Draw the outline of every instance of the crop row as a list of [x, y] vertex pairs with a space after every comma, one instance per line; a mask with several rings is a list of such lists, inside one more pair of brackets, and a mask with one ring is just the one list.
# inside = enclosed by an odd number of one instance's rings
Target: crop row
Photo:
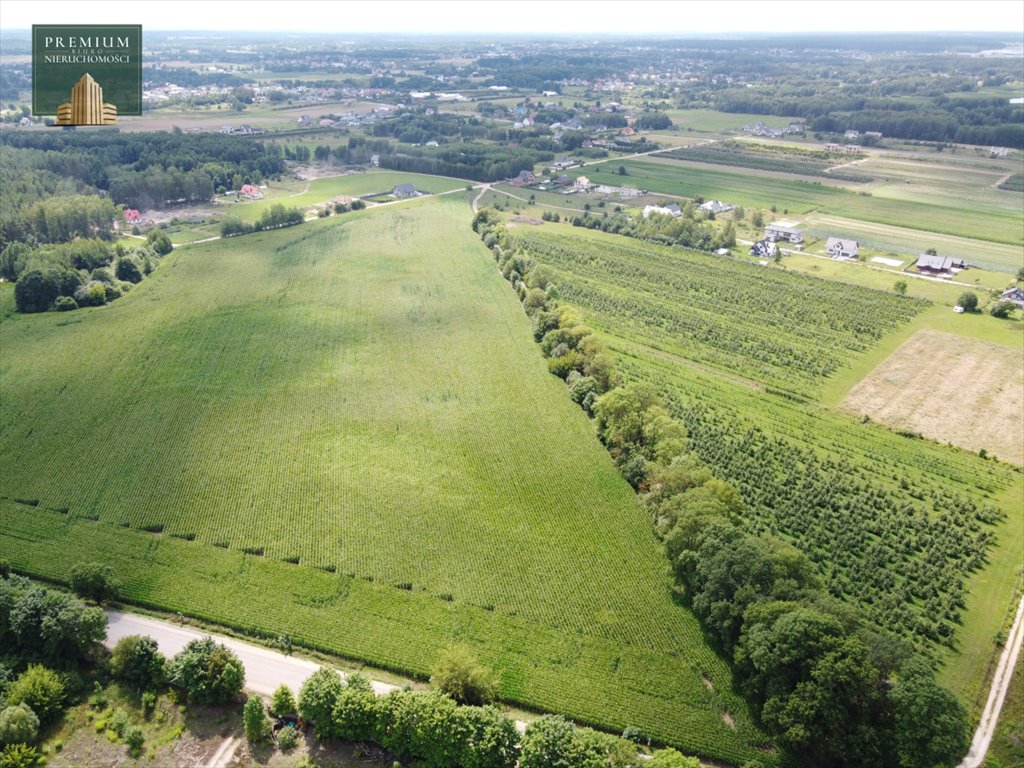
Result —
[[301, 566], [297, 567], [190, 542], [120, 529], [101, 522], [76, 520], [48, 510], [0, 501], [0, 558], [10, 560], [16, 569], [55, 581], [65, 581], [68, 563], [103, 558], [112, 565], [123, 597], [132, 602], [213, 621], [254, 636], [275, 637], [287, 630], [295, 644], [350, 656], [396, 672], [425, 677], [444, 644], [456, 640], [472, 643], [499, 677], [501, 698], [539, 709], [564, 713], [582, 723], [618, 730], [639, 723], [654, 737], [690, 752], [739, 763], [756, 755], [764, 736], [745, 718], [736, 718], [735, 731], [720, 715], [745, 711], [745, 705], [729, 690], [730, 670], [705, 646], [685, 654], [669, 654], [625, 646], [600, 638], [544, 628], [525, 621], [452, 604]]
[[[674, 413], [686, 423], [692, 448], [713, 471], [739, 488], [748, 505], [747, 528], [784, 537], [812, 557], [830, 592], [861, 605], [871, 620], [920, 644], [950, 643], [963, 609], [967, 576], [982, 566], [993, 540], [992, 526], [1002, 515], [985, 500], [1012, 482], [1011, 469], [945, 446], [899, 436], [882, 428], [811, 408], [798, 399], [782, 397], [686, 363], [687, 359], [757, 378], [753, 366], [734, 363], [716, 347], [710, 353], [688, 337], [678, 341], [663, 330], [674, 307], [697, 325], [716, 322], [712, 308], [723, 306], [722, 325], [733, 321], [755, 339], [758, 327], [764, 336], [787, 339], [797, 350], [819, 345], [821, 358], [835, 365], [862, 350], [919, 308], [890, 295], [823, 283], [810, 291], [791, 275], [635, 243], [579, 238], [574, 250], [547, 233], [515, 234], [532, 258], [558, 270], [558, 295], [582, 308], [588, 321], [607, 332], [626, 381], [646, 381], [667, 395]], [[785, 314], [783, 324], [750, 323], [736, 305], [726, 311], [725, 299], [701, 300], [715, 291], [714, 279], [731, 274], [746, 302], [756, 302], [756, 287], [765, 292], [762, 306]], [[799, 354], [789, 354], [766, 383], [796, 391], [813, 392], [813, 382], [787, 367], [801, 364]], [[829, 294], [845, 298], [843, 317], [828, 318]], [[817, 333], [827, 322], [831, 345]], [[765, 279], [749, 280], [749, 269]]]

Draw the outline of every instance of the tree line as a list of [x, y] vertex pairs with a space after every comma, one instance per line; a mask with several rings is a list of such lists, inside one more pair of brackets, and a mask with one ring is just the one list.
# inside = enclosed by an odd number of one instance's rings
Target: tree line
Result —
[[593, 416], [597, 434], [608, 449], [625, 480], [640, 494], [663, 544], [681, 594], [722, 654], [731, 661], [736, 680], [761, 722], [786, 748], [809, 765], [840, 768], [869, 765], [897, 768], [931, 768], [956, 765], [970, 742], [967, 713], [955, 698], [935, 681], [933, 664], [900, 639], [885, 633], [854, 607], [839, 601], [824, 589], [816, 567], [798, 549], [775, 537], [746, 530], [744, 500], [735, 488], [714, 475], [690, 448], [686, 427], [672, 416], [657, 391], [643, 383], [620, 384], [612, 358], [602, 368], [603, 387], [587, 381], [587, 362], [595, 359], [584, 340], [593, 338], [572, 309], [558, 306], [557, 274], [518, 249], [494, 212], [486, 209], [475, 216], [473, 226], [495, 255], [504, 276], [517, 288], [552, 372], [566, 380], [571, 398]]
[[62, 311], [73, 310], [83, 306], [98, 306], [117, 299], [153, 272], [161, 257], [172, 251], [173, 246], [166, 233], [154, 228], [137, 247], [129, 249], [119, 243], [112, 245], [98, 238], [81, 238], [65, 243], [34, 248], [20, 242], [12, 243], [0, 253], [0, 276], [15, 281], [14, 292], [16, 310], [25, 313], [43, 312], [51, 309]]

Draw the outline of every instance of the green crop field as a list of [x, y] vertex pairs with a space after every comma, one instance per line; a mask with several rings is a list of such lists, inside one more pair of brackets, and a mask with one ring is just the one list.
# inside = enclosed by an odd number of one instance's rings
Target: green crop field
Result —
[[[768, 208], [774, 204], [780, 212], [787, 209], [790, 216], [799, 216], [814, 211], [855, 219], [1017, 245], [1024, 244], [1018, 213], [1009, 208], [996, 208], [936, 197], [927, 202], [879, 198], [808, 181], [760, 175], [754, 171], [743, 173], [697, 168], [681, 161], [668, 159], [645, 159], [616, 161], [569, 172], [573, 176], [586, 175], [596, 183], [612, 183], [612, 178], [659, 193], [722, 200], [748, 207]], [[619, 165], [626, 165], [628, 176], [623, 180], [615, 174]]]
[[[514, 229], [514, 240], [533, 260], [555, 269], [557, 289], [610, 344], [627, 379], [651, 382], [666, 394], [688, 427], [692, 448], [719, 474], [740, 488], [748, 504], [747, 523], [754, 531], [771, 531], [792, 541], [816, 562], [831, 591], [856, 604], [881, 625], [937, 653], [957, 675], [951, 686], [968, 706], [974, 706], [1022, 557], [1021, 476], [1019, 469], [948, 446], [908, 436], [821, 405], [834, 379], [868, 370], [914, 328], [955, 317], [944, 306], [927, 309], [915, 300], [725, 258], [716, 258], [565, 225]], [[976, 332], [1010, 345], [1019, 334], [989, 325], [990, 318], [973, 318]], [[816, 350], [816, 364], [794, 363], [804, 347]]]
[[69, 563], [109, 562], [128, 601], [193, 615], [271, 637], [287, 631], [297, 642], [408, 673], [426, 675], [442, 646], [464, 639], [498, 672], [502, 698], [616, 730], [632, 725], [689, 752], [739, 763], [756, 756], [774, 762], [743, 701], [732, 692], [730, 668], [705, 645], [695, 617], [674, 602], [669, 575], [648, 518], [579, 410], [537, 352], [528, 319], [469, 225], [470, 211], [462, 194], [317, 220], [298, 227], [179, 248], [129, 294], [108, 307], [3, 318], [0, 387], [0, 555], [20, 571], [66, 581]]

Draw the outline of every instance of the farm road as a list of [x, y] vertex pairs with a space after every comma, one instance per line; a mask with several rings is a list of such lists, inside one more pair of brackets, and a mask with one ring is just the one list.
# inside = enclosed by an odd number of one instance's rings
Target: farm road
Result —
[[[321, 665], [311, 661], [290, 656], [232, 638], [153, 618], [114, 610], [108, 610], [108, 635], [104, 645], [111, 648], [123, 637], [131, 635], [147, 635], [156, 640], [160, 650], [165, 656], [169, 657], [181, 651], [189, 641], [207, 636], [224, 645], [237, 654], [246, 669], [245, 689], [268, 697], [282, 684], [287, 684], [296, 694], [303, 684]], [[376, 695], [384, 695], [394, 690], [399, 690], [400, 686], [374, 680], [372, 684]], [[521, 732], [525, 731], [526, 722], [517, 720], [514, 725]]]
[[1024, 596], [1022, 596], [1005, 646], [996, 669], [987, 702], [967, 755], [958, 768], [978, 768], [984, 761], [998, 722], [999, 717], [1024, 639]]

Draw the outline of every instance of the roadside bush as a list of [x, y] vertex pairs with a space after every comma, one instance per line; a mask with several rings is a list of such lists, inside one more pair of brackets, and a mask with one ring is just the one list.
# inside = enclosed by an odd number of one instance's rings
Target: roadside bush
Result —
[[71, 587], [74, 592], [81, 597], [101, 602], [105, 599], [116, 597], [116, 590], [113, 580], [113, 571], [110, 566], [98, 563], [80, 563], [71, 567], [69, 574]]
[[263, 701], [259, 696], [252, 696], [247, 699], [243, 709], [243, 721], [245, 734], [248, 741], [253, 744], [258, 744], [264, 742], [271, 736], [271, 723], [265, 712]]
[[237, 219], [231, 218], [227, 218], [222, 221], [220, 228], [221, 237], [228, 238], [233, 236], [247, 234], [254, 231], [254, 227]]
[[346, 742], [375, 740], [377, 736], [377, 721], [378, 715], [377, 696], [372, 692], [346, 686], [337, 697], [332, 713], [332, 735]]
[[58, 715], [62, 710], [65, 697], [65, 688], [56, 672], [41, 665], [31, 665], [9, 687], [7, 695], [9, 705], [27, 704], [43, 723]]
[[153, 249], [157, 255], [162, 256], [170, 253], [173, 249], [173, 245], [170, 239], [162, 230], [154, 229], [147, 234], [147, 242]]
[[17, 705], [11, 705], [0, 711], [0, 744], [26, 743], [26, 744], [34, 742], [37, 736], [39, 727], [39, 718], [27, 704], [22, 703]]
[[298, 701], [298, 712], [305, 721], [313, 723], [314, 730], [318, 738], [324, 738], [333, 732], [333, 710], [344, 685], [337, 672], [328, 668], [321, 668], [308, 678], [300, 690]]
[[275, 716], [280, 716], [297, 712], [297, 707], [295, 699], [290, 689], [286, 684], [282, 684], [274, 692], [271, 699], [270, 710]]
[[148, 636], [132, 635], [123, 638], [115, 645], [111, 657], [111, 672], [115, 678], [139, 690], [158, 687], [165, 681], [166, 659], [159, 651], [155, 640]]
[[224, 704], [236, 698], [241, 691], [245, 676], [244, 667], [236, 655], [222, 644], [216, 644], [210, 636], [201, 639], [190, 641], [182, 651], [173, 658], [168, 667], [168, 679], [174, 685], [183, 689], [191, 702], [202, 704]]
[[495, 690], [495, 681], [491, 671], [479, 663], [468, 646], [459, 644], [449, 647], [443, 650], [433, 671], [431, 682], [442, 692], [448, 695], [458, 703], [478, 705], [486, 703], [493, 698]]

